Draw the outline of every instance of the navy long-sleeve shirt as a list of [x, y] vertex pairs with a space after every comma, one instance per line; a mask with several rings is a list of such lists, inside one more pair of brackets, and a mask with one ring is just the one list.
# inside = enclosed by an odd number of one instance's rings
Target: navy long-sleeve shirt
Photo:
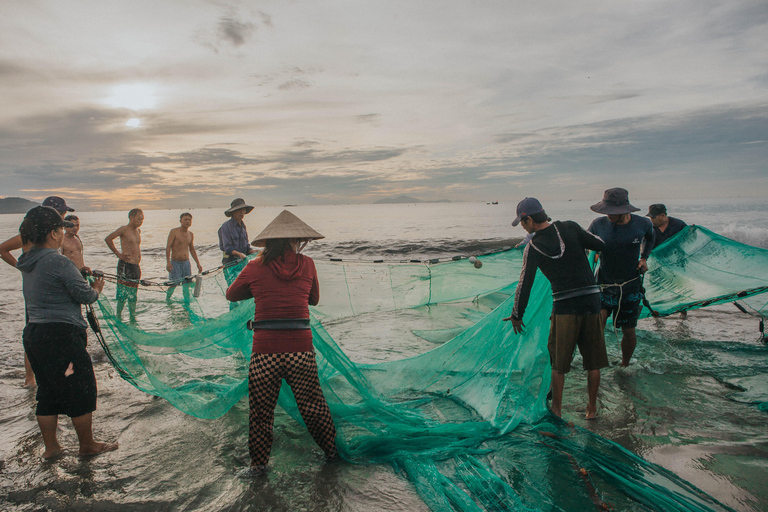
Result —
[[[517, 286], [514, 305], [511, 316], [518, 321], [522, 319], [530, 296], [530, 292], [538, 269], [549, 279], [554, 294], [576, 290], [583, 290], [596, 284], [586, 254], [586, 249], [601, 251], [606, 247], [599, 237], [587, 232], [574, 221], [556, 221], [545, 229], [538, 231], [525, 248], [520, 279]], [[582, 314], [599, 312], [600, 306], [598, 289], [582, 295], [556, 302], [552, 308], [554, 314]]]
[[673, 217], [668, 217], [669, 222], [666, 228], [663, 232], [657, 227], [653, 227], [655, 238], [653, 248], [657, 247], [667, 240], [672, 237], [688, 225], [683, 221]]

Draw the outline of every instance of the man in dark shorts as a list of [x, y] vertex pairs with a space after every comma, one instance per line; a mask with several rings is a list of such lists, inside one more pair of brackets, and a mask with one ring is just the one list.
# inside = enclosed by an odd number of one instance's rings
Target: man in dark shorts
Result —
[[665, 204], [654, 204], [649, 207], [649, 210], [646, 216], [650, 218], [653, 225], [655, 240], [653, 248], [657, 247], [687, 226], [685, 222], [679, 219], [667, 216], [667, 210]]
[[600, 379], [600, 369], [608, 366], [601, 316], [600, 289], [596, 284], [586, 254], [587, 249], [601, 251], [606, 246], [601, 239], [583, 230], [576, 222], [568, 221], [550, 223], [541, 203], [536, 198], [526, 198], [517, 205], [517, 216], [512, 223], [513, 227], [519, 223], [532, 237], [524, 250], [523, 265], [516, 291], [514, 305], [511, 315], [503, 321], [511, 321], [515, 333], [522, 333], [523, 318], [537, 269], [541, 270], [550, 282], [553, 293], [553, 306], [548, 346], [552, 370], [552, 413], [560, 417], [565, 374], [569, 372], [576, 345], [582, 355], [584, 368], [588, 373], [588, 403], [586, 419], [596, 418], [596, 402]]
[[622, 367], [628, 367], [636, 346], [636, 335], [635, 330], [642, 307], [642, 291], [641, 274], [647, 271], [646, 261], [654, 245], [653, 227], [649, 219], [631, 214], [640, 210], [629, 203], [627, 190], [620, 188], [613, 188], [605, 191], [603, 200], [591, 206], [592, 210], [606, 216], [595, 219], [587, 230], [599, 237], [605, 242], [605, 249], [601, 252], [597, 281], [601, 288], [602, 318], [605, 325], [610, 314], [615, 326], [622, 328]]
[[[117, 317], [121, 318], [122, 312], [126, 302], [128, 302], [130, 323], [136, 323], [135, 314], [139, 281], [141, 277], [141, 270], [139, 264], [141, 260], [140, 246], [141, 242], [141, 232], [140, 227], [143, 223], [144, 215], [141, 209], [135, 208], [128, 213], [129, 223], [119, 228], [105, 238], [106, 244], [119, 259], [117, 267], [118, 284], [117, 291], [117, 306], [116, 311]], [[114, 239], [120, 237], [121, 251], [116, 250]]]

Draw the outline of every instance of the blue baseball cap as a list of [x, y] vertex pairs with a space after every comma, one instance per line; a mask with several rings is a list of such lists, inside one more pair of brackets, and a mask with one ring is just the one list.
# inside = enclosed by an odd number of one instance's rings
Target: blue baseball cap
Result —
[[531, 197], [527, 197], [517, 204], [517, 217], [512, 222], [512, 226], [517, 226], [523, 217], [529, 216], [538, 213], [544, 212], [544, 209], [539, 200]]

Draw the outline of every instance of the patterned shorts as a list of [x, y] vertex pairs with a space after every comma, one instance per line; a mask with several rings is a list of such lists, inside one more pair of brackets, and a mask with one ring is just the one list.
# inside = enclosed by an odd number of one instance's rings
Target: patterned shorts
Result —
[[617, 285], [616, 287], [604, 288], [601, 293], [601, 309], [608, 311], [616, 327], [625, 327], [632, 328], [636, 327], [639, 316], [642, 309], [642, 294], [636, 291], [628, 293], [627, 292], [621, 293], [621, 288]]

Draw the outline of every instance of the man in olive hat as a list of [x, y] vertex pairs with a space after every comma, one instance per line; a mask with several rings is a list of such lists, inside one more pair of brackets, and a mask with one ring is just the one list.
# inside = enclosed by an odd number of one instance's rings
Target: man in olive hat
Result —
[[219, 246], [223, 254], [221, 263], [226, 264], [244, 258], [255, 250], [250, 247], [246, 226], [243, 221], [245, 215], [252, 211], [254, 207], [246, 204], [242, 198], [237, 198], [231, 202], [231, 207], [223, 213], [230, 218], [228, 221], [224, 222], [218, 231]]
[[[243, 222], [244, 216], [252, 211], [254, 207], [246, 204], [243, 198], [237, 198], [232, 201], [229, 209], [224, 212], [225, 216], [231, 218], [223, 223], [218, 232], [219, 246], [222, 252], [222, 264], [227, 265], [244, 258], [249, 254], [257, 251], [250, 246], [249, 239], [245, 223]], [[230, 285], [237, 275], [237, 271], [232, 266], [225, 268], [225, 278]]]
[[654, 245], [653, 226], [649, 219], [632, 214], [640, 209], [630, 204], [627, 190], [622, 188], [612, 188], [605, 191], [603, 200], [591, 206], [591, 210], [606, 216], [594, 220], [587, 230], [605, 241], [606, 247], [600, 254], [600, 264], [596, 280], [601, 289], [601, 312], [604, 325], [611, 314], [615, 327], [622, 328], [622, 367], [628, 367], [636, 345], [636, 335], [635, 330], [641, 309], [642, 293], [641, 274], [648, 270], [646, 261]]

